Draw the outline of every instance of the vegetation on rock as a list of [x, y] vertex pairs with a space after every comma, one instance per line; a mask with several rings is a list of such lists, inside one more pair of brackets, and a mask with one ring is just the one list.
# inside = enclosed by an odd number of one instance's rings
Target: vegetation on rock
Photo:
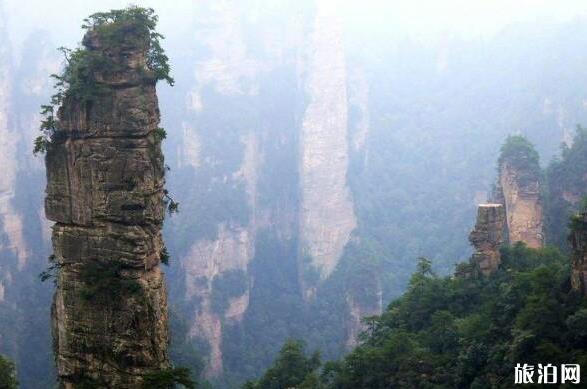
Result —
[[49, 265], [46, 270], [42, 271], [39, 275], [39, 279], [43, 282], [52, 279], [54, 284], [56, 284], [57, 280], [57, 273], [61, 265], [55, 261], [56, 258], [54, 254], [50, 255], [48, 259]]
[[[65, 59], [65, 66], [61, 73], [51, 75], [55, 80], [56, 93], [50, 99], [49, 103], [41, 106], [41, 114], [43, 118], [40, 127], [41, 135], [34, 140], [33, 154], [44, 153], [58, 134], [59, 130], [59, 122], [56, 116], [57, 110], [65, 99], [74, 99], [83, 104], [90, 102], [106, 90], [98, 78], [100, 74], [113, 74], [124, 71], [120, 61], [113, 60], [118, 56], [126, 55], [124, 51], [126, 47], [144, 47], [146, 51], [146, 68], [141, 70], [146, 78], [151, 78], [156, 82], [160, 80], [166, 81], [169, 85], [173, 85], [174, 81], [170, 74], [170, 67], [167, 56], [161, 46], [160, 41], [164, 37], [155, 30], [158, 19], [152, 8], [146, 8], [131, 6], [125, 9], [92, 14], [85, 20], [82, 28], [90, 31], [100, 38], [100, 42], [105, 50], [93, 50], [88, 47], [89, 42], [84, 41], [83, 46], [72, 50], [64, 47], [59, 48]], [[165, 139], [165, 131], [158, 127], [156, 135], [159, 139]]]
[[178, 384], [187, 389], [195, 389], [196, 387], [195, 383], [190, 376], [190, 370], [186, 368], [172, 368], [170, 369], [160, 370], [146, 374], [144, 377], [143, 387], [146, 389], [173, 389]]
[[498, 159], [498, 171], [506, 164], [517, 171], [519, 182], [523, 185], [528, 183], [535, 182], [540, 179], [541, 171], [539, 160], [539, 155], [532, 144], [523, 135], [509, 135], [500, 150], [500, 155]]
[[[486, 278], [437, 277], [431, 272], [429, 263], [421, 261], [417, 272], [413, 275], [406, 293], [400, 298], [391, 303], [384, 314], [367, 320], [367, 331], [363, 333], [361, 345], [341, 360], [325, 363], [320, 370], [320, 381], [314, 388], [366, 388], [417, 387], [456, 388], [510, 387], [513, 381], [513, 368], [516, 363], [587, 363], [587, 302], [569, 288], [569, 260], [554, 248], [530, 249], [521, 244], [502, 249], [502, 266], [496, 273]], [[280, 375], [290, 374], [292, 367], [285, 365], [278, 359], [268, 372], [278, 370]], [[274, 388], [261, 379], [253, 388]], [[316, 377], [316, 370], [311, 370], [299, 382]]]
[[318, 374], [318, 370], [321, 364], [320, 359], [320, 355], [316, 352], [309, 356], [306, 355], [304, 343], [296, 340], [289, 340], [283, 345], [273, 366], [266, 372], [262, 378], [257, 381], [249, 381], [243, 387], [243, 389], [279, 389], [286, 388], [309, 389], [316, 388], [319, 380]]
[[126, 296], [138, 294], [141, 290], [141, 286], [137, 280], [125, 278], [123, 274], [124, 268], [123, 264], [117, 261], [104, 262], [90, 262], [85, 264], [80, 270], [80, 277], [84, 284], [81, 290], [81, 295], [84, 299], [89, 300], [98, 299], [105, 302], [114, 302]]
[[571, 146], [561, 145], [561, 156], [553, 161], [546, 170], [546, 180], [547, 184], [545, 222], [547, 242], [562, 248], [566, 252], [569, 248], [567, 237], [569, 232], [566, 221], [580, 206], [581, 198], [587, 195], [587, 129], [578, 126]]

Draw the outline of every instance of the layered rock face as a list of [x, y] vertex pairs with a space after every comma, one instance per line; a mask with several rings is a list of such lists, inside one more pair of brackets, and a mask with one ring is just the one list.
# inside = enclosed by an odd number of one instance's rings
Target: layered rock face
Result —
[[582, 212], [582, 213], [574, 217], [572, 231], [570, 237], [572, 247], [571, 268], [571, 281], [573, 289], [577, 290], [587, 297], [587, 212]]
[[538, 248], [542, 247], [544, 243], [543, 228], [543, 210], [542, 201], [540, 197], [540, 188], [539, 177], [528, 173], [512, 165], [505, 161], [500, 165], [500, 173], [497, 191], [498, 191], [498, 202], [504, 204], [507, 218], [507, 228], [510, 243], [523, 242], [529, 247], [534, 248]]
[[472, 261], [483, 275], [489, 275], [497, 270], [501, 262], [500, 247], [504, 240], [503, 234], [506, 220], [504, 207], [500, 204], [479, 204], [478, 209], [477, 218], [475, 227], [468, 238], [474, 247], [475, 251], [472, 257]]
[[146, 70], [147, 36], [138, 40], [131, 34], [114, 47], [93, 31], [89, 31], [82, 42], [89, 52], [99, 57], [110, 58], [116, 65], [116, 73], [95, 74], [101, 92], [88, 103], [67, 97], [58, 112], [59, 130], [48, 150], [46, 158], [47, 177], [46, 216], [55, 222], [52, 235], [55, 261], [59, 269], [52, 311], [54, 346], [59, 378], [65, 388], [79, 388], [89, 380], [102, 387], [117, 388], [141, 388], [143, 375], [148, 372], [169, 367], [168, 348], [166, 286], [159, 266], [163, 247], [161, 228], [164, 215], [163, 193], [164, 179], [164, 164], [159, 139], [155, 134], [160, 119], [154, 79]]

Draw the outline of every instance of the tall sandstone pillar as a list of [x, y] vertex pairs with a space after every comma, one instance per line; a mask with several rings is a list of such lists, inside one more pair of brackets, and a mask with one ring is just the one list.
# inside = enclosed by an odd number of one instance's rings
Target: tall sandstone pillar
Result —
[[106, 58], [114, 65], [104, 73], [93, 73], [100, 92], [88, 102], [67, 96], [58, 112], [59, 128], [46, 154], [47, 183], [45, 208], [47, 217], [54, 222], [52, 237], [55, 263], [59, 268], [52, 312], [54, 347], [60, 384], [66, 388], [81, 388], [91, 382], [95, 387], [116, 388], [141, 388], [145, 372], [169, 368], [166, 289], [163, 274], [159, 267], [163, 248], [161, 230], [164, 214], [164, 164], [158, 127], [160, 118], [155, 87], [156, 77], [146, 70], [149, 35], [128, 34], [115, 44], [90, 28], [82, 42], [86, 50], [97, 58]]
[[[499, 176], [497, 184], [496, 202], [503, 204], [505, 208], [509, 243], [523, 242], [530, 248], [540, 248], [544, 245], [543, 222], [543, 210], [540, 183], [540, 169], [537, 158], [533, 160], [532, 155], [536, 151], [522, 148], [520, 150], [512, 149], [509, 153], [502, 151], [499, 163]], [[514, 139], [523, 139], [518, 137]]]

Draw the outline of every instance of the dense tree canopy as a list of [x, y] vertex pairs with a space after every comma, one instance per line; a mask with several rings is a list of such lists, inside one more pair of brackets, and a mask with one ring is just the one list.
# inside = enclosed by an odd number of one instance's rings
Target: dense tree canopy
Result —
[[578, 126], [571, 145], [563, 144], [560, 158], [555, 159], [548, 167], [546, 171], [546, 205], [545, 222], [547, 243], [563, 248], [566, 252], [569, 248], [567, 240], [568, 230], [566, 221], [579, 206], [583, 197], [587, 195], [587, 129]]
[[[467, 388], [512, 387], [515, 363], [578, 363], [583, 365], [587, 363], [587, 302], [569, 288], [569, 260], [554, 248], [532, 249], [520, 244], [502, 249], [503, 263], [498, 272], [487, 278], [438, 277], [431, 272], [429, 263], [423, 259], [405, 294], [390, 304], [383, 315], [366, 319], [368, 329], [362, 336], [362, 344], [343, 359], [323, 364], [316, 388], [425, 388]], [[248, 388], [274, 388], [261, 383], [277, 371], [282, 376], [299, 374], [300, 369], [289, 370], [281, 355], [257, 385]], [[297, 378], [290, 387], [302, 388], [302, 381], [314, 379], [317, 373], [315, 369], [307, 369], [305, 378]]]
[[251, 381], [244, 385], [244, 389], [274, 389], [291, 388], [310, 389], [315, 388], [318, 383], [318, 378], [317, 371], [320, 365], [320, 355], [316, 352], [307, 357], [302, 341], [290, 340], [283, 345], [273, 366], [266, 372], [262, 378], [257, 381]]

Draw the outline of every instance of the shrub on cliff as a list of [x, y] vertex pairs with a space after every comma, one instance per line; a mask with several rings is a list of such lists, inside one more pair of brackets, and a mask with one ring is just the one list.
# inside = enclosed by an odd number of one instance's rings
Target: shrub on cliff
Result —
[[[158, 19], [153, 9], [131, 6], [125, 9], [96, 13], [85, 19], [82, 27], [98, 37], [103, 50], [89, 50], [90, 39], [84, 40], [83, 46], [72, 50], [64, 47], [59, 48], [65, 58], [65, 65], [61, 73], [51, 75], [56, 81], [55, 86], [56, 92], [51, 98], [49, 103], [41, 106], [41, 114], [43, 118], [40, 127], [41, 135], [34, 140], [33, 154], [46, 152], [48, 147], [58, 132], [59, 124], [55, 115], [57, 110], [65, 98], [71, 98], [83, 103], [88, 103], [105, 90], [97, 78], [97, 74], [110, 74], [126, 70], [121, 67], [121, 61], [114, 61], [112, 57], [116, 55], [125, 56], [125, 47], [146, 47], [146, 69], [141, 69], [146, 76], [156, 81], [163, 80], [173, 86], [174, 81], [170, 74], [170, 65], [159, 40], [165, 38], [155, 30]], [[160, 136], [162, 129], [158, 129], [156, 136]]]

